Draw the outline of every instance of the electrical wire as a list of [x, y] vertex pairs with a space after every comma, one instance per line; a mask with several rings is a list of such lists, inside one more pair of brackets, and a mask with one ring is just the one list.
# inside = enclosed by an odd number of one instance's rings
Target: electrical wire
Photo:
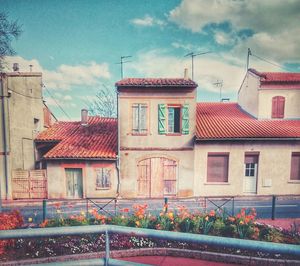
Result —
[[43, 86], [49, 95], [60, 109], [65, 115], [67, 117], [71, 120], [71, 118], [65, 111], [61, 106], [56, 100], [54, 97], [43, 83]]
[[288, 71], [291, 71], [289, 69], [278, 64], [272, 62], [268, 60], [256, 55], [252, 53], [251, 54], [251, 55], [257, 58], [270, 64], [278, 67], [282, 69], [284, 69]]
[[20, 95], [24, 97], [35, 99], [44, 99], [41, 97], [36, 97], [23, 94], [15, 91], [11, 89], [8, 90], [11, 91], [15, 93], [16, 94]]

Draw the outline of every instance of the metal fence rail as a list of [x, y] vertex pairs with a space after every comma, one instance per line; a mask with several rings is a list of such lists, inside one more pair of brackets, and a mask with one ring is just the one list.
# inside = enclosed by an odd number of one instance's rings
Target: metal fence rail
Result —
[[[22, 229], [1, 231], [0, 239], [8, 239], [31, 238], [69, 235], [92, 234], [98, 233], [105, 234], [106, 243], [105, 250], [105, 258], [99, 261], [99, 265], [104, 262], [105, 265], [128, 265], [128, 262], [113, 260], [110, 257], [110, 252], [109, 235], [113, 233], [161, 239], [168, 240], [189, 242], [214, 246], [259, 251], [276, 254], [294, 255], [300, 257], [300, 248], [296, 245], [273, 243], [259, 241], [238, 239], [212, 236], [187, 233], [173, 232], [148, 229], [135, 228], [110, 225], [93, 225], [89, 226], [82, 226], [64, 227], [46, 228], [26, 229]], [[62, 264], [60, 261], [59, 265], [71, 265], [66, 262], [68, 264]], [[82, 265], [96, 265], [94, 264], [79, 264]], [[134, 265], [131, 261], [129, 265]], [[77, 266], [79, 261], [76, 262]]]

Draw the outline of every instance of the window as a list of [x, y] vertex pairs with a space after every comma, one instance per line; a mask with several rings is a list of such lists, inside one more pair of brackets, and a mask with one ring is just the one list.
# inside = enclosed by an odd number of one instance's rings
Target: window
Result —
[[291, 173], [290, 178], [291, 180], [295, 180], [300, 181], [300, 152], [294, 152], [292, 153], [291, 164]]
[[145, 104], [133, 104], [132, 107], [132, 133], [135, 134], [146, 134], [147, 132], [147, 105]]
[[189, 134], [189, 106], [190, 105], [186, 104], [182, 106], [171, 105], [167, 106], [166, 104], [159, 104], [158, 107], [158, 133], [161, 134], [167, 134], [171, 133], [180, 134], [178, 133], [185, 134]]
[[111, 173], [111, 169], [107, 168], [98, 168], [100, 169], [96, 169], [96, 189], [109, 189], [111, 185], [110, 179]]
[[228, 153], [224, 153], [220, 154], [209, 153], [208, 155], [207, 170], [207, 182], [224, 182], [224, 183], [228, 182], [228, 169], [229, 155]]
[[272, 118], [284, 118], [285, 99], [285, 97], [280, 96], [276, 96], [272, 98]]
[[245, 176], [249, 177], [253, 177], [256, 176], [257, 167], [258, 161], [258, 155], [251, 154], [246, 154], [245, 157]]

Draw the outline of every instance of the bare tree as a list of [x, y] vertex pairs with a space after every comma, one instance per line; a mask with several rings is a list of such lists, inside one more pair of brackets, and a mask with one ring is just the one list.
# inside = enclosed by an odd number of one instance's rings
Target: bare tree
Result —
[[3, 12], [0, 12], [0, 71], [2, 71], [4, 67], [4, 57], [6, 56], [13, 55], [16, 53], [15, 52], [11, 45], [12, 40], [18, 38], [22, 32], [22, 26], [18, 24], [18, 21], [9, 21], [8, 18], [7, 14]]
[[99, 115], [105, 117], [116, 117], [117, 115], [117, 96], [115, 92], [115, 91], [110, 90], [107, 86], [103, 85], [104, 88], [100, 89], [98, 93], [96, 94], [96, 98], [91, 104], [89, 111], [92, 115]]

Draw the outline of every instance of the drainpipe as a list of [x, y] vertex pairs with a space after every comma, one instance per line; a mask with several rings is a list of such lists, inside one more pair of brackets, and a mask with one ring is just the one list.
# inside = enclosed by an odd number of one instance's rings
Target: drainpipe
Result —
[[0, 85], [2, 104], [2, 111], [1, 109], [2, 115], [2, 120], [3, 138], [4, 157], [4, 169], [5, 181], [6, 199], [8, 199], [8, 160], [7, 155], [8, 157], [7, 144], [6, 128], [5, 109], [5, 98], [3, 85], [3, 81], [2, 79], [3, 75], [1, 75]]
[[116, 195], [118, 198], [120, 191], [120, 157], [121, 159], [120, 152], [120, 122], [119, 105], [119, 93], [117, 89], [116, 88], [117, 98], [117, 127], [118, 132], [117, 149], [118, 149], [117, 156], [116, 166], [117, 168], [117, 176], [118, 180], [117, 187], [117, 195]]

